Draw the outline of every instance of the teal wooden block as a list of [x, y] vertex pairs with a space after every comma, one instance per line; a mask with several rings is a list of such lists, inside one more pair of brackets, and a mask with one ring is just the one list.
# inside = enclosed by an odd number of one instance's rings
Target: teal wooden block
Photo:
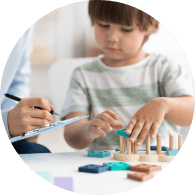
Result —
[[109, 166], [110, 167], [110, 171], [117, 171], [120, 170], [118, 171], [123, 170], [130, 170], [130, 167], [131, 165], [127, 163], [123, 162], [110, 162], [108, 163], [103, 163], [103, 166]]
[[180, 151], [177, 149], [175, 149], [172, 151], [168, 148], [166, 152], [168, 156], [169, 156], [178, 155], [176, 154]]
[[88, 151], [88, 157], [103, 158], [110, 156], [112, 154], [110, 152], [103, 150], [92, 150]]
[[[117, 135], [118, 135], [129, 138], [131, 137], [131, 134], [129, 135], [126, 134], [126, 129], [121, 129], [117, 130]], [[139, 138], [139, 134], [138, 137], [136, 138]]]

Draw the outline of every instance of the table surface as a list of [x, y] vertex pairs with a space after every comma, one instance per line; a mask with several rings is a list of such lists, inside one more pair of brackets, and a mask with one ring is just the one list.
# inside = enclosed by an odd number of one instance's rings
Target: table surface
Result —
[[[114, 159], [114, 151], [109, 151], [111, 152], [111, 156], [104, 158], [92, 158], [87, 156], [87, 151], [81, 151], [83, 152], [59, 153], [32, 154], [25, 154], [19, 155], [23, 160], [33, 171], [38, 172], [46, 171], [47, 172], [52, 172], [53, 177], [73, 177], [73, 188], [74, 192], [85, 194], [106, 194], [123, 192], [131, 189], [143, 184], [143, 182], [135, 181], [127, 178], [127, 173], [135, 173], [132, 171], [109, 171], [98, 174], [78, 172], [78, 167], [90, 164], [102, 165], [107, 162], [119, 162]], [[162, 166], [162, 170], [170, 163], [166, 162], [153, 162], [151, 163], [147, 162], [143, 163], [148, 164], [158, 165]], [[132, 165], [141, 164], [144, 162], [126, 162]], [[161, 172], [155, 172], [154, 175], [156, 175]]]

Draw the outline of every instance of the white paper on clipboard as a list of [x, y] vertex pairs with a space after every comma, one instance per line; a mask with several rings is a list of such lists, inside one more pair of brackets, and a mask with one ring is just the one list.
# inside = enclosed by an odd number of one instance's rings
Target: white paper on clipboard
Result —
[[12, 143], [18, 141], [34, 136], [51, 130], [67, 125], [82, 119], [89, 117], [88, 115], [86, 116], [80, 117], [76, 117], [69, 119], [65, 120], [52, 123], [49, 124], [38, 128], [33, 130], [29, 131], [23, 135], [18, 136], [11, 138], [10, 139], [10, 140]]

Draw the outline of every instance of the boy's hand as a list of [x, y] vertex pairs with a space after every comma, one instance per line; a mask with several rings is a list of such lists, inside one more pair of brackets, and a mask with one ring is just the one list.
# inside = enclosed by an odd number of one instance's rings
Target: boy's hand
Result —
[[127, 134], [131, 134], [131, 138], [129, 138], [130, 142], [132, 143], [135, 141], [139, 134], [140, 134], [139, 138], [137, 141], [137, 146], [140, 146], [143, 142], [150, 131], [151, 131], [151, 139], [154, 139], [163, 120], [168, 110], [168, 107], [166, 103], [165, 98], [156, 98], [150, 101], [137, 111], [134, 116], [129, 123], [127, 127], [126, 132]]
[[[42, 98], [24, 98], [11, 110], [9, 111], [8, 116], [8, 128], [11, 136], [16, 136], [20, 135], [24, 132], [26, 132], [37, 128], [44, 125], [49, 124], [53, 119], [53, 115], [49, 112], [54, 109], [54, 107], [50, 105], [48, 101], [46, 99]], [[41, 110], [34, 108], [34, 106], [40, 107], [44, 110]]]
[[100, 137], [106, 137], [106, 133], [110, 132], [114, 129], [118, 129], [123, 128], [123, 125], [118, 122], [119, 116], [112, 111], [110, 110], [106, 110], [106, 111], [99, 114], [94, 117], [90, 122], [87, 127], [87, 130], [90, 137], [92, 137], [91, 136], [95, 138]]

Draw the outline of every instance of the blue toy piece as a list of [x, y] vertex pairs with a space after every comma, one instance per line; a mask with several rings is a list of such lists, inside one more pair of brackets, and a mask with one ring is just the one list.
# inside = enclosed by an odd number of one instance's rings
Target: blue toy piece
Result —
[[125, 170], [130, 170], [130, 167], [131, 165], [124, 162], [110, 162], [108, 163], [103, 163], [104, 166], [109, 166], [110, 167], [110, 171]]
[[[144, 149], [138, 149], [138, 151], [147, 151]], [[116, 149], [114, 150], [116, 151], [120, 151], [120, 149], [118, 148]], [[127, 149], [126, 148], [126, 150], [127, 150]]]
[[88, 151], [88, 157], [102, 158], [110, 156], [112, 154], [110, 152], [103, 150], [90, 150], [92, 151]]
[[104, 166], [98, 165], [91, 164], [87, 165], [84, 166], [80, 167], [79, 167], [78, 171], [80, 172], [93, 173], [99, 173], [109, 171], [109, 166]]
[[[121, 129], [117, 130], [117, 135], [118, 135], [129, 138], [131, 137], [131, 134], [127, 135], [126, 133], [126, 129]], [[139, 138], [139, 134], [138, 137], [136, 138]]]
[[168, 156], [169, 156], [178, 155], [176, 154], [180, 151], [177, 149], [175, 149], [172, 151], [168, 148], [166, 152]]
[[[161, 149], [163, 151], [167, 151], [168, 147], [162, 146]], [[156, 146], [151, 146], [150, 148], [151, 150], [155, 150], [156, 152], [157, 148]]]

